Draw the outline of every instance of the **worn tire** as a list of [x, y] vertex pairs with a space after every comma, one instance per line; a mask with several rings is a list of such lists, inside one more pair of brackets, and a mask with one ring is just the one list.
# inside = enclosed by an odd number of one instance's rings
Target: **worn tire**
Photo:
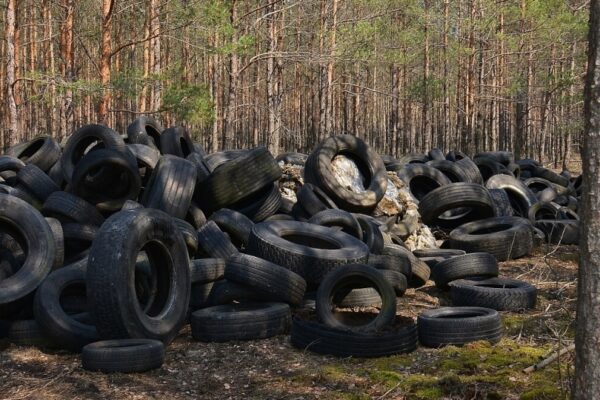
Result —
[[82, 363], [83, 369], [108, 373], [119, 372], [123, 373], [142, 372], [162, 367], [164, 361], [165, 353], [165, 348], [163, 343], [157, 340], [141, 338], [135, 339], [108, 340], [95, 342], [84, 347], [82, 351]]
[[237, 247], [247, 247], [249, 238], [254, 224], [250, 219], [240, 212], [228, 209], [221, 209], [211, 215], [210, 220], [215, 222], [222, 231], [228, 234], [233, 244]]
[[49, 136], [39, 136], [28, 142], [13, 147], [8, 149], [5, 154], [22, 160], [24, 163], [36, 166], [45, 172], [49, 171], [52, 166], [61, 158], [61, 147], [56, 141], [56, 140]]
[[42, 211], [45, 216], [53, 217], [64, 223], [67, 222], [75, 222], [83, 224], [91, 224], [97, 226], [103, 225], [104, 218], [94, 206], [79, 197], [63, 191], [59, 191], [51, 194], [43, 204]]
[[511, 205], [516, 215], [526, 218], [528, 217], [528, 211], [530, 207], [538, 201], [534, 193], [524, 184], [516, 178], [505, 175], [494, 175], [487, 180], [486, 185], [487, 189], [501, 189], [505, 190], [510, 200]]
[[451, 257], [436, 264], [432, 271], [431, 278], [436, 284], [437, 288], [447, 289], [449, 283], [456, 280], [475, 277], [480, 278], [498, 277], [498, 263], [495, 257], [488, 253], [479, 252], [481, 253], [471, 253], [459, 256]]
[[170, 154], [181, 158], [185, 158], [195, 152], [194, 144], [191, 138], [185, 128], [179, 126], [169, 128], [163, 131], [160, 136], [160, 150], [163, 155]]
[[443, 173], [435, 168], [428, 165], [416, 164], [410, 164], [398, 171], [398, 176], [405, 184], [409, 190], [412, 196], [416, 199], [417, 203], [427, 194], [432, 191], [451, 182]]
[[223, 233], [214, 221], [208, 221], [207, 223], [197, 230], [199, 250], [210, 257], [217, 258], [226, 259], [239, 253], [238, 249], [234, 246], [227, 235]]
[[532, 285], [526, 282], [518, 280], [505, 278], [493, 278], [482, 280], [457, 280], [450, 283], [452, 303], [456, 306], [471, 306], [484, 307], [502, 311], [518, 311], [534, 308], [536, 303], [537, 289]]

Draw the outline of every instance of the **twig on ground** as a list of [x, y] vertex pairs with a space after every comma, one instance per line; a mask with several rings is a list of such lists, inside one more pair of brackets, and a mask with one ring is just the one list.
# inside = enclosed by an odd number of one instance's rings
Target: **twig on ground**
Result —
[[524, 369], [523, 372], [530, 373], [542, 369], [550, 364], [555, 360], [561, 356], [565, 354], [574, 350], [576, 345], [574, 343], [564, 348], [557, 352], [555, 352], [551, 355], [538, 363]]

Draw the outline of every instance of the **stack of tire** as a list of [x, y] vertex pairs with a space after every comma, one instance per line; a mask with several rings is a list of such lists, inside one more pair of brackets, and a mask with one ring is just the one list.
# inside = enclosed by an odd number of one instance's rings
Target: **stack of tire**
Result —
[[[397, 298], [433, 279], [440, 288], [450, 288], [455, 305], [512, 310], [532, 307], [503, 297], [520, 289], [498, 278], [497, 262], [530, 254], [535, 230], [529, 216], [550, 243], [558, 240], [554, 229], [575, 225], [579, 180], [549, 173], [532, 161], [514, 162], [507, 153], [484, 153], [472, 159], [454, 151], [445, 158], [438, 149], [427, 156], [410, 155], [400, 160], [380, 156], [361, 140], [349, 135], [333, 136], [318, 144], [308, 156], [289, 153], [275, 159], [265, 147], [206, 154], [181, 126], [165, 129], [152, 119], [144, 116], [131, 123], [125, 136], [101, 125], [86, 125], [72, 134], [61, 147], [52, 137], [42, 137], [11, 147], [0, 158], [0, 333], [16, 344], [59, 347], [82, 354], [83, 367], [93, 370], [131, 372], [148, 370], [163, 364], [165, 348], [189, 322], [193, 339], [210, 342], [261, 339], [292, 331], [292, 345], [322, 353], [366, 357], [414, 351], [418, 336], [425, 345], [459, 344], [476, 339], [497, 340], [501, 334], [498, 313], [458, 307], [438, 315], [421, 315], [417, 325], [396, 316]], [[376, 218], [371, 215], [387, 191], [389, 171], [396, 171], [418, 202], [423, 222], [450, 235], [442, 249], [410, 252], [403, 242], [420, 225], [415, 216]], [[282, 172], [277, 160], [303, 166], [305, 183], [298, 191], [296, 204], [283, 201], [278, 184]], [[340, 155], [353, 160], [361, 174], [364, 191], [346, 187], [338, 181], [331, 161]], [[548, 207], [557, 207], [561, 212], [551, 220]], [[497, 289], [497, 303], [484, 302]], [[520, 181], [512, 175], [519, 172], [532, 181]], [[468, 335], [459, 326], [468, 326], [468, 331], [482, 334]], [[560, 242], [569, 233], [562, 229]]]

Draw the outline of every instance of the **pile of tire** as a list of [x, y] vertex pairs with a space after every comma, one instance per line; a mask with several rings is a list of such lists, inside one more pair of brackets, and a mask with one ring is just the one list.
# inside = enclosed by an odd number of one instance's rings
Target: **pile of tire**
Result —
[[[105, 126], [87, 125], [76, 131], [62, 145], [46, 135], [10, 148], [0, 158], [0, 334], [16, 344], [55, 347], [82, 353], [83, 368], [106, 372], [139, 372], [159, 367], [164, 362], [165, 348], [188, 323], [194, 340], [214, 342], [261, 339], [290, 332], [292, 346], [338, 356], [371, 357], [414, 351], [418, 343], [433, 347], [479, 340], [498, 341], [502, 333], [499, 310], [520, 310], [535, 306], [535, 287], [498, 277], [498, 262], [530, 254], [536, 235], [550, 242], [577, 242], [572, 236], [581, 181], [546, 170], [531, 160], [515, 161], [505, 152], [483, 153], [471, 159], [461, 153], [433, 151], [427, 156], [410, 155], [399, 160], [380, 156], [361, 140], [349, 135], [332, 136], [319, 143], [309, 155], [288, 153], [275, 157], [264, 147], [207, 154], [181, 126], [165, 129], [153, 119], [144, 116], [132, 122], [124, 136]], [[372, 217], [372, 213], [386, 194], [390, 171], [396, 172], [418, 203], [423, 222], [449, 234], [441, 249], [410, 251], [403, 242], [420, 223], [407, 217]], [[449, 290], [456, 307], [427, 311], [415, 321], [397, 316], [397, 302], [409, 288], [424, 286], [431, 278], [440, 289]], [[297, 193], [297, 203], [282, 198], [279, 188], [282, 163], [301, 166], [305, 182]], [[331, 160], [341, 155], [356, 163], [364, 188], [358, 191], [340, 184]]]

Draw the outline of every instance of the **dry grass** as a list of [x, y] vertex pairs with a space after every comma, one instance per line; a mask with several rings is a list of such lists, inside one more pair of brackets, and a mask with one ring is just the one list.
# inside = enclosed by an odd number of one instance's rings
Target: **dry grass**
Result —
[[[572, 342], [576, 291], [577, 247], [539, 249], [534, 256], [502, 264], [500, 274], [533, 282], [539, 289], [539, 301], [536, 309], [522, 313], [503, 313], [506, 330], [505, 339], [495, 347], [484, 343], [476, 343], [460, 348], [428, 349], [420, 348], [412, 354], [370, 360], [338, 359], [300, 351], [291, 347], [286, 336], [256, 342], [209, 344], [192, 341], [188, 326], [168, 349], [166, 362], [161, 369], [141, 374], [111, 374], [91, 373], [82, 369], [78, 355], [18, 347], [4, 343], [0, 356], [0, 399], [104, 399], [108, 398], [133, 399], [320, 399], [324, 398], [349, 399], [375, 398], [400, 399], [470, 398], [475, 399], [549, 399], [566, 398], [572, 369], [570, 354], [542, 370], [529, 374], [521, 372], [524, 368], [537, 362], [561, 346], [566, 346]], [[415, 317], [423, 309], [449, 304], [448, 295], [430, 286], [410, 291], [399, 301], [398, 310], [401, 315]]]

